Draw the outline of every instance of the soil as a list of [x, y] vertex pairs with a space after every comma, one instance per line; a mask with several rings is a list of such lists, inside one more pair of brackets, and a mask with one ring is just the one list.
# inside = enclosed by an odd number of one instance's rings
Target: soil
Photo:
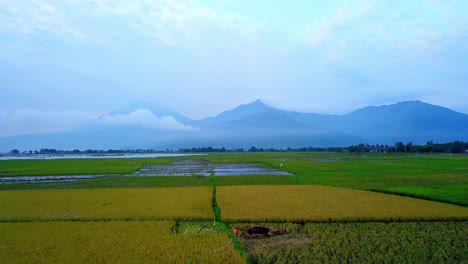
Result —
[[286, 230], [280, 229], [275, 229], [267, 227], [259, 226], [243, 226], [239, 227], [234, 227], [232, 231], [234, 235], [235, 235], [241, 238], [248, 239], [257, 239], [264, 238], [281, 235], [286, 234]]
[[255, 255], [259, 251], [270, 251], [281, 248], [288, 247], [309, 247], [313, 246], [313, 237], [298, 233], [289, 233], [283, 229], [277, 229], [256, 225], [249, 225], [245, 226], [237, 226], [232, 229], [233, 234], [239, 237], [247, 251], [247, 255]]

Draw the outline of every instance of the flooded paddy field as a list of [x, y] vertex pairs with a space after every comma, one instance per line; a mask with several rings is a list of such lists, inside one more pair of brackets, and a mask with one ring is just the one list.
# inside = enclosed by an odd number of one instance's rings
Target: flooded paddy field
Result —
[[131, 174], [127, 174], [127, 176], [206, 176], [204, 177], [211, 176], [212, 172], [216, 176], [236, 176], [259, 175], [293, 176], [292, 174], [284, 171], [280, 171], [263, 165], [258, 163], [212, 163], [207, 161], [191, 160], [181, 160], [179, 161], [173, 161], [172, 163], [163, 165], [152, 165], [146, 166], [136, 172]]
[[76, 182], [82, 180], [96, 179], [96, 178], [112, 176], [116, 176], [116, 174], [101, 174], [99, 175], [62, 175], [40, 176], [26, 176], [4, 177], [0, 177], [0, 184], [11, 184], [32, 183], [67, 183]]
[[204, 154], [188, 154], [166, 153], [143, 153], [139, 154], [125, 153], [120, 154], [60, 154], [37, 154], [15, 155], [0, 155], [0, 160], [50, 160], [73, 159], [119, 159], [142, 158], [153, 158], [176, 157], [193, 156], [206, 155]]

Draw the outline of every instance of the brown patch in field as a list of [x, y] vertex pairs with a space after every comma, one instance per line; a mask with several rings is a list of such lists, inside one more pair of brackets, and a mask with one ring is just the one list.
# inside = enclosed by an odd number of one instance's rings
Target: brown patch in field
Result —
[[234, 227], [232, 231], [234, 235], [241, 238], [248, 239], [257, 239], [270, 237], [275, 236], [282, 235], [286, 233], [286, 230], [282, 229], [275, 229], [267, 227], [259, 226], [242, 226], [238, 227]]

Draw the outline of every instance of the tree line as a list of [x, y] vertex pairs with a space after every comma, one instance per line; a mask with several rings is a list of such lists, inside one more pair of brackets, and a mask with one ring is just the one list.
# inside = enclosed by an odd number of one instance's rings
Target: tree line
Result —
[[181, 148], [177, 150], [169, 149], [161, 150], [147, 149], [125, 150], [110, 149], [106, 150], [89, 149], [85, 150], [73, 149], [75, 150], [64, 150], [50, 149], [46, 148], [38, 150], [21, 151], [17, 149], [12, 150], [7, 154], [12, 155], [101, 155], [124, 154], [159, 153], [202, 153], [225, 152], [354, 152], [361, 153], [365, 152], [384, 153], [466, 153], [468, 150], [468, 142], [456, 141], [445, 143], [435, 143], [429, 140], [426, 144], [422, 145], [413, 144], [412, 142], [397, 142], [393, 145], [373, 144], [369, 144], [363, 143], [346, 147], [312, 147], [290, 148], [258, 148], [254, 146], [247, 149], [241, 148], [236, 148], [228, 149], [224, 147], [219, 148], [211, 147]]
[[377, 144], [375, 145], [363, 144], [353, 145], [346, 148], [348, 152], [373, 152], [390, 153], [394, 152], [401, 153], [465, 153], [468, 149], [468, 142], [456, 141], [445, 143], [434, 143], [433, 141], [429, 141], [424, 145], [416, 145], [411, 142], [406, 143], [400, 142], [396, 142], [393, 146], [385, 145], [381, 145]]

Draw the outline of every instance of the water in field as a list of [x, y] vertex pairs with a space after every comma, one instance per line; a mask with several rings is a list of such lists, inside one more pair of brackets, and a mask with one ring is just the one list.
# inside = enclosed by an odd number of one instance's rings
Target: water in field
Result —
[[192, 156], [197, 155], [206, 155], [204, 154], [186, 154], [164, 153], [146, 153], [138, 154], [127, 153], [123, 154], [79, 154], [75, 155], [71, 154], [66, 154], [62, 155], [56, 154], [57, 155], [51, 154], [52, 155], [45, 154], [21, 155], [17, 156], [11, 155], [0, 156], [0, 160], [30, 160], [35, 159], [46, 160], [69, 159], [110, 159], [141, 158], [149, 158], [172, 157]]
[[210, 176], [213, 172], [215, 176], [236, 176], [259, 175], [277, 175], [290, 176], [293, 174], [267, 167], [261, 164], [251, 163], [213, 163], [205, 161], [187, 160], [183, 160], [179, 161], [175, 161], [166, 165], [155, 165], [147, 166], [132, 174], [126, 176]]
[[102, 174], [100, 175], [61, 175], [39, 176], [24, 176], [4, 177], [0, 177], [0, 184], [8, 184], [29, 183], [67, 183], [74, 182], [82, 180], [93, 179], [101, 177], [110, 176], [115, 176], [115, 174]]

